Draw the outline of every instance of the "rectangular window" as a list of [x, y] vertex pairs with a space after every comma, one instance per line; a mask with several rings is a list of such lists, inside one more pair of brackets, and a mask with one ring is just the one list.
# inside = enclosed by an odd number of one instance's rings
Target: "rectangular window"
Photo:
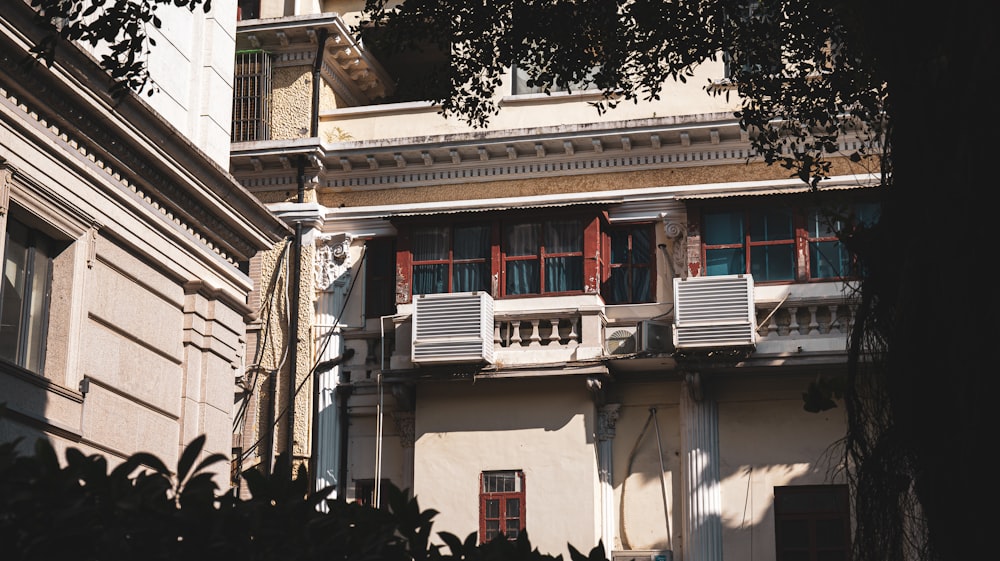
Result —
[[53, 258], [57, 252], [55, 241], [46, 235], [33, 229], [13, 218], [8, 218], [4, 251], [3, 285], [0, 289], [0, 358], [39, 374], [43, 372], [51, 287]]
[[270, 110], [272, 61], [269, 53], [260, 50], [236, 52], [234, 75], [232, 128], [231, 137], [232, 142], [250, 142], [270, 139]]
[[847, 212], [830, 212], [820, 209], [810, 210], [806, 223], [809, 252], [809, 275], [811, 279], [837, 279], [855, 276], [857, 272], [851, 255], [838, 238], [838, 234], [849, 228], [872, 225], [878, 220], [879, 206], [873, 203], [858, 204]]
[[602, 254], [602, 213], [595, 210], [588, 213], [560, 213], [545, 221], [516, 218], [524, 213], [491, 213], [474, 222], [462, 221], [429, 223], [425, 219], [403, 220], [396, 223], [399, 233], [396, 255], [397, 285], [401, 290], [395, 303], [407, 303], [412, 295], [482, 291], [498, 298], [529, 295], [598, 292], [606, 256]]
[[476, 224], [474, 225], [436, 226], [415, 227], [411, 233], [413, 294], [427, 294], [457, 292], [490, 291], [490, 269], [491, 229], [489, 225]]
[[395, 247], [394, 240], [386, 238], [377, 238], [368, 241], [365, 246], [365, 318], [375, 318], [395, 313]]
[[480, 476], [480, 542], [485, 543], [502, 536], [513, 541], [525, 529], [525, 500], [524, 473], [518, 469], [508, 471], [484, 471]]
[[253, 19], [258, 19], [260, 11], [260, 0], [238, 0], [237, 17], [237, 21]]
[[[513, 81], [512, 88], [512, 95], [518, 95], [538, 93], [545, 93], [545, 89], [541, 85], [533, 84], [529, 86], [528, 83], [531, 78], [525, 70], [515, 65], [512, 70]], [[574, 92], [595, 89], [596, 85], [592, 83], [585, 83], [586, 79], [572, 83], [567, 86], [551, 85], [549, 89], [550, 92]], [[596, 66], [591, 73], [591, 77], [597, 72], [598, 68]]]
[[507, 295], [515, 295], [579, 291], [583, 289], [583, 226], [579, 220], [553, 220], [555, 221], [511, 223], [505, 226], [503, 239], [504, 269]]
[[653, 228], [649, 225], [632, 226], [611, 228], [608, 232], [608, 240], [610, 247], [608, 262], [609, 272], [603, 291], [605, 301], [610, 304], [622, 304], [651, 302], [654, 294], [653, 289], [655, 280], [654, 257], [655, 240]]
[[774, 488], [774, 507], [776, 542], [776, 561], [848, 561], [850, 551], [850, 523], [848, 490], [846, 485], [808, 485], [804, 486], [786, 486]]
[[795, 258], [796, 240], [792, 211], [785, 209], [744, 210], [705, 212], [703, 218], [704, 263], [706, 275], [723, 275], [751, 273], [756, 281], [786, 281], [795, 279]]

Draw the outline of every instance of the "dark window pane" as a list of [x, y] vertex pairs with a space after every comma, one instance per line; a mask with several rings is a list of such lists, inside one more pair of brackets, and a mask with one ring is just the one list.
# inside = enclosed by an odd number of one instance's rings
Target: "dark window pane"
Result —
[[487, 518], [499, 518], [500, 514], [500, 499], [488, 499], [484, 502], [486, 503], [485, 516]]
[[518, 536], [520, 528], [519, 520], [514, 520], [508, 519], [506, 522], [506, 526], [505, 533], [507, 538], [512, 539], [516, 539]]
[[845, 533], [842, 519], [836, 518], [834, 519], [821, 519], [816, 521], [816, 542], [818, 547], [822, 549], [833, 549], [846, 547], [845, 538]]
[[583, 273], [582, 269], [583, 261], [582, 257], [576, 256], [564, 257], [550, 258], [546, 259], [546, 292], [559, 292], [577, 290], [582, 290], [583, 286]]
[[781, 541], [780, 547], [784, 549], [795, 548], [809, 548], [809, 524], [807, 520], [799, 519], [786, 519], [778, 522], [778, 535]]
[[851, 262], [850, 256], [844, 245], [837, 241], [829, 241], [825, 242], [810, 242], [810, 278], [816, 279], [823, 278], [841, 278], [849, 275]]
[[540, 289], [539, 266], [537, 261], [532, 260], [530, 261], [512, 261], [507, 263], [506, 272], [506, 291], [507, 295], [534, 294], [540, 293]]
[[489, 280], [489, 271], [487, 263], [456, 263], [453, 267], [453, 281], [452, 292], [490, 291]]
[[632, 233], [632, 248], [631, 255], [632, 263], [637, 264], [647, 264], [651, 262], [652, 250], [652, 231], [648, 228], [635, 229]]
[[506, 518], [520, 518], [520, 503], [519, 499], [513, 498], [507, 498], [506, 501]]
[[635, 303], [648, 302], [651, 300], [650, 289], [651, 282], [650, 275], [651, 272], [649, 268], [636, 268], [632, 270], [633, 279], [632, 294], [631, 301]]
[[751, 273], [756, 280], [773, 281], [794, 279], [795, 263], [793, 245], [775, 245], [773, 246], [755, 246], [751, 248]]
[[434, 265], [413, 265], [413, 294], [431, 294], [447, 292], [448, 264], [438, 264]]
[[412, 238], [412, 244], [413, 248], [412, 253], [414, 261], [425, 261], [442, 260], [447, 259], [450, 247], [449, 232], [449, 228], [439, 227], [421, 227], [413, 229]]
[[624, 264], [629, 262], [629, 239], [628, 232], [623, 230], [615, 230], [610, 233], [611, 243], [611, 251], [610, 262], [613, 264]]
[[509, 224], [505, 231], [504, 250], [508, 256], [523, 256], [538, 255], [540, 247], [540, 224], [537, 223]]
[[733, 248], [731, 249], [712, 249], [706, 250], [706, 275], [712, 276], [717, 275], [742, 274], [745, 273], [744, 256], [743, 250], [739, 248]]
[[608, 282], [607, 296], [608, 302], [613, 304], [629, 302], [629, 284], [628, 269], [624, 268], [613, 268], [611, 272]]
[[474, 226], [455, 226], [453, 258], [456, 260], [475, 259], [484, 259], [488, 257], [490, 253], [490, 227], [485, 225], [478, 225]]
[[750, 217], [750, 237], [751, 241], [772, 241], [790, 239], [793, 237], [793, 228], [792, 215], [790, 211], [780, 210], [774, 211], [752, 213]]
[[734, 212], [720, 212], [718, 213], [706, 213], [703, 218], [704, 243], [709, 245], [732, 244], [738, 244], [743, 243], [744, 229], [742, 213]]
[[777, 558], [783, 561], [811, 561], [810, 556], [808, 551], [786, 551], [781, 551], [781, 555]]
[[582, 251], [582, 229], [579, 221], [575, 220], [569, 220], [565, 221], [554, 221], [546, 223], [545, 236], [545, 241], [546, 253], [565, 253], [578, 252]]

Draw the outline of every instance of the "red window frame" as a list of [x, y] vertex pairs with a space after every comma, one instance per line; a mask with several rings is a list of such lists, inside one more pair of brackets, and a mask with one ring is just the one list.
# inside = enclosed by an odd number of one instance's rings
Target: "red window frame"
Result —
[[851, 549], [849, 497], [847, 485], [803, 485], [774, 487], [775, 545], [776, 561], [833, 561], [837, 559], [848, 561]]
[[[630, 304], [654, 302], [656, 298], [657, 275], [656, 262], [656, 232], [654, 223], [609, 226], [602, 237], [603, 245], [603, 256], [602, 261], [606, 264], [602, 280], [602, 294], [607, 304]], [[611, 293], [610, 278], [614, 269], [623, 269], [627, 270], [629, 297], [624, 301], [616, 301]], [[650, 244], [648, 259], [647, 263], [636, 263], [633, 257], [633, 232], [640, 229], [646, 230], [649, 236]], [[634, 269], [647, 269], [649, 273], [650, 285], [648, 289], [648, 299], [636, 299], [632, 293], [632, 276]], [[614, 233], [623, 231], [627, 232], [628, 260], [622, 263], [613, 263], [613, 256], [612, 237]]]
[[[780, 203], [763, 204], [749, 201], [732, 202], [689, 208], [689, 220], [694, 223], [701, 236], [700, 263], [703, 274], [708, 274], [708, 251], [715, 249], [742, 249], [744, 253], [743, 258], [743, 270], [738, 273], [753, 272], [752, 248], [783, 245], [792, 246], [793, 260], [793, 275], [791, 279], [771, 280], [754, 276], [755, 283], [780, 284], [818, 282], [827, 282], [833, 280], [844, 280], [839, 277], [811, 277], [810, 256], [813, 242], [829, 241], [837, 238], [826, 237], [820, 238], [810, 237], [809, 218], [813, 210], [824, 205], [814, 199], [794, 198], [784, 200]], [[705, 242], [705, 214], [723, 212], [743, 213], [744, 218], [744, 229], [741, 242], [728, 244], [709, 244]], [[788, 209], [791, 217], [791, 238], [776, 240], [752, 240], [750, 234], [749, 217], [755, 214], [781, 208]], [[853, 207], [871, 201], [866, 197], [856, 197], [846, 204]], [[831, 201], [829, 205], [836, 204]]]
[[[522, 470], [498, 470], [481, 472], [479, 484], [480, 496], [479, 537], [480, 543], [485, 543], [494, 539], [503, 533], [507, 539], [512, 540], [516, 539], [517, 535], [512, 536], [503, 532], [510, 522], [516, 522], [518, 534], [525, 530], [526, 513], [525, 488], [525, 476]], [[488, 491], [491, 476], [509, 476], [513, 476], [514, 490]], [[510, 515], [510, 504], [517, 504], [518, 513]], [[496, 515], [488, 508], [491, 501], [496, 501]], [[496, 522], [497, 530], [487, 528], [491, 520]]]
[[[601, 226], [608, 223], [606, 212], [594, 209], [589, 211], [548, 212], [545, 220], [538, 220], [539, 213], [525, 212], [484, 213], [481, 219], [474, 223], [488, 223], [491, 227], [490, 273], [492, 281], [491, 291], [494, 298], [518, 297], [534, 297], [542, 295], [600, 293], [600, 277], [603, 266], [603, 257], [601, 253]], [[545, 221], [579, 220], [581, 224], [582, 252], [550, 253], [541, 250], [540, 255], [528, 256], [506, 256], [503, 245], [504, 225], [518, 223], [538, 223], [544, 226]], [[523, 294], [507, 294], [507, 263], [519, 260], [552, 258], [562, 256], [581, 256], [583, 289], [564, 292], [546, 292], [544, 282], [544, 261], [539, 262], [541, 290], [537, 293]], [[469, 223], [468, 219], [443, 222], [441, 216], [397, 220], [395, 224], [398, 232], [396, 258], [398, 276], [396, 304], [405, 304], [412, 301], [414, 285], [413, 265], [449, 262], [449, 292], [451, 287], [451, 267], [456, 262], [452, 259], [433, 261], [413, 261], [413, 228], [425, 226], [437, 226], [450, 227], [452, 232], [455, 226]]]

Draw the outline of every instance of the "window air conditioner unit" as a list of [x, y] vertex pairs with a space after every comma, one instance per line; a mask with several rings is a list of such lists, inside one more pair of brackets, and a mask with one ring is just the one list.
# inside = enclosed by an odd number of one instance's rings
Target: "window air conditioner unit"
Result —
[[673, 561], [673, 555], [672, 550], [613, 550], [611, 561]]
[[494, 303], [491, 296], [484, 292], [414, 295], [414, 303], [411, 354], [411, 360], [415, 365], [461, 363], [494, 363]]
[[675, 317], [673, 339], [675, 349], [716, 349], [755, 346], [757, 341], [753, 278], [750, 274], [695, 277], [674, 280]]
[[673, 352], [672, 324], [650, 320], [645, 320], [636, 325], [606, 328], [605, 343], [605, 353], [610, 356], [626, 355], [638, 353], [660, 354]]

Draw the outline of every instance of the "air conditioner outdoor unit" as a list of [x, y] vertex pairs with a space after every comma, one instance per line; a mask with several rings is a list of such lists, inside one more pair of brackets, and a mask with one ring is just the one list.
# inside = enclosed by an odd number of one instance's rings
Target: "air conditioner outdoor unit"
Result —
[[414, 295], [414, 303], [411, 354], [411, 360], [415, 365], [458, 363], [494, 363], [494, 303], [491, 296], [484, 292]]
[[605, 343], [605, 351], [607, 355], [613, 356], [639, 353], [660, 354], [674, 352], [671, 323], [649, 320], [644, 320], [636, 325], [606, 328]]
[[755, 346], [757, 341], [753, 277], [748, 274], [674, 279], [674, 289], [675, 317], [673, 339], [675, 349], [714, 349]]
[[673, 561], [673, 556], [672, 550], [614, 550], [612, 553], [612, 561]]

